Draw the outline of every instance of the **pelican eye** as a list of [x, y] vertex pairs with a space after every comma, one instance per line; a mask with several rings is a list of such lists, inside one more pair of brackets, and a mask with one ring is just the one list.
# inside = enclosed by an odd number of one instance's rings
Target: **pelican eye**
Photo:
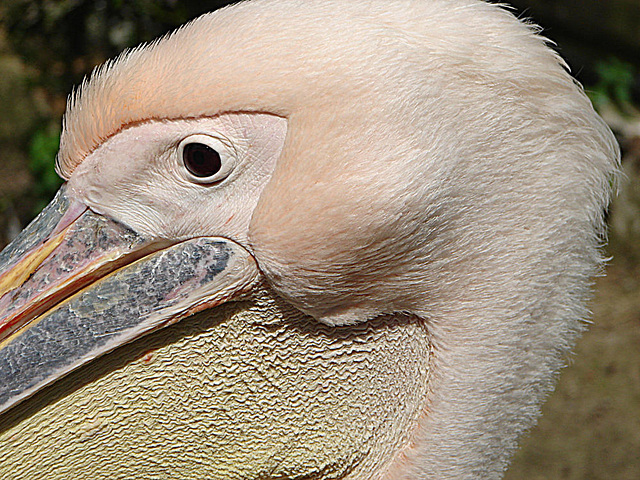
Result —
[[186, 178], [191, 182], [203, 184], [209, 184], [218, 182], [229, 176], [236, 165], [236, 152], [229, 141], [224, 141], [219, 138], [203, 134], [196, 134], [183, 139], [178, 146], [178, 161]]
[[222, 167], [222, 161], [219, 153], [211, 147], [201, 143], [189, 143], [183, 147], [183, 161], [185, 166], [190, 173], [196, 177], [201, 178], [211, 177], [220, 171]]

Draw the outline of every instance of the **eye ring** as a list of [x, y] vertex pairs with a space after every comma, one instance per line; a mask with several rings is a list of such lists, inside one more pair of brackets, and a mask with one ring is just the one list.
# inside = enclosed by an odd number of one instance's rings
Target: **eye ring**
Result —
[[200, 184], [210, 184], [220, 182], [230, 175], [236, 164], [235, 152], [231, 145], [219, 138], [204, 134], [195, 134], [185, 138], [179, 143], [177, 151], [178, 161], [183, 172], [189, 181]]

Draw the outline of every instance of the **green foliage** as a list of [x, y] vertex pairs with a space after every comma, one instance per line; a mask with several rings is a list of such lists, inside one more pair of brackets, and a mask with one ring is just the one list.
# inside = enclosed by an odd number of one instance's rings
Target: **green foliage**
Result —
[[634, 85], [635, 69], [633, 65], [613, 57], [605, 61], [600, 61], [596, 63], [595, 67], [598, 77], [598, 81], [595, 86], [591, 87], [588, 93], [596, 108], [600, 108], [608, 104], [613, 104], [623, 111], [632, 103], [632, 90]]
[[[0, 106], [10, 105], [0, 110], [15, 112], [11, 119], [0, 123], [0, 137], [5, 129], [10, 138], [22, 146], [28, 137], [28, 165], [34, 179], [33, 185], [26, 194], [34, 203], [34, 213], [45, 205], [55, 193], [61, 183], [54, 169], [54, 161], [58, 148], [60, 129], [46, 127], [33, 130], [33, 124], [59, 125], [66, 96], [95, 66], [116, 55], [124, 49], [164, 34], [198, 15], [224, 6], [233, 0], [98, 0], [0, 0], [0, 52], [21, 59], [10, 64], [5, 60], [0, 66]], [[21, 83], [20, 95], [16, 97], [17, 87], [6, 74], [7, 68], [12, 68], [29, 81]], [[26, 116], [29, 120], [27, 127], [20, 129], [24, 136], [16, 137], [17, 126], [26, 123]], [[32, 102], [23, 107], [23, 98]], [[31, 208], [25, 207], [24, 215]]]
[[36, 213], [46, 206], [62, 183], [62, 181], [55, 171], [55, 158], [59, 148], [60, 130], [48, 127], [37, 130], [31, 138], [29, 146], [29, 168], [35, 179], [32, 189], [36, 202], [34, 206], [34, 213]]

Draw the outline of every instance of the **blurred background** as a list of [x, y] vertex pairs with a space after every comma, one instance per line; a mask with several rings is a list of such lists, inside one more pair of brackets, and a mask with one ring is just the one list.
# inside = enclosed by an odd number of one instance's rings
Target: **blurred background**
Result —
[[[556, 392], [544, 406], [540, 424], [526, 436], [506, 479], [595, 479], [640, 480], [640, 109], [640, 0], [508, 0], [517, 16], [529, 19], [542, 26], [544, 35], [552, 40], [590, 96], [597, 109], [614, 130], [623, 149], [625, 179], [609, 213], [610, 241], [607, 250], [612, 257], [605, 276], [596, 280], [596, 294], [592, 305], [594, 323], [576, 346], [576, 355], [569, 359], [570, 365], [562, 372]], [[230, 3], [225, 1], [129, 0], [1, 0], [0, 5], [0, 248], [13, 238], [49, 200], [61, 184], [53, 169], [66, 97], [91, 69], [124, 49], [155, 38], [198, 15]]]

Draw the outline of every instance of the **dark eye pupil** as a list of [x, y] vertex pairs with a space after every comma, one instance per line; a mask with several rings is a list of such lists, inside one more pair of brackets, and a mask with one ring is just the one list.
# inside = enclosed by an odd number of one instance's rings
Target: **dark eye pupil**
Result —
[[201, 178], [209, 177], [216, 174], [221, 169], [222, 165], [221, 159], [219, 153], [215, 150], [204, 144], [200, 143], [191, 143], [184, 146], [183, 151], [183, 158], [184, 164], [188, 171], [195, 176]]

